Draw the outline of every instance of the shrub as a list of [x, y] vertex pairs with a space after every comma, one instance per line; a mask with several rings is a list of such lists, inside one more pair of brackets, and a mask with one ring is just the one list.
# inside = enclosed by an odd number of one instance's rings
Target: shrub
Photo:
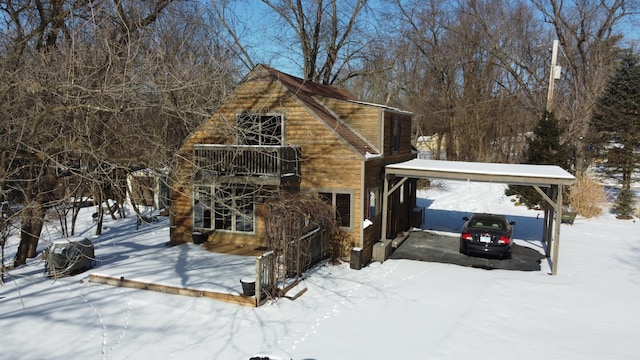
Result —
[[602, 213], [602, 205], [607, 204], [607, 197], [604, 187], [596, 182], [591, 176], [587, 175], [578, 176], [575, 184], [570, 188], [569, 197], [569, 202], [573, 211], [588, 218], [598, 216]]

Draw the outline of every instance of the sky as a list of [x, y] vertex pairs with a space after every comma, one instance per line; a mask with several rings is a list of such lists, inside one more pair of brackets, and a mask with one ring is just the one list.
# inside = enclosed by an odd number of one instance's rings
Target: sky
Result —
[[[287, 28], [281, 23], [274, 23], [266, 27], [263, 20], [267, 18], [271, 19], [274, 15], [272, 10], [260, 0], [241, 0], [233, 3], [234, 13], [242, 21], [246, 21], [247, 26], [241, 32], [241, 39], [247, 46], [254, 62], [265, 63], [281, 71], [295, 76], [302, 77], [302, 58], [299, 54], [299, 46], [293, 42], [297, 39], [284, 37]], [[640, 42], [640, 17], [635, 15], [620, 23], [620, 30], [624, 36], [624, 43], [629, 46]], [[380, 11], [387, 9], [389, 5], [387, 1], [370, 0], [369, 4], [374, 11], [369, 13], [373, 20], [369, 21], [381, 31], [380, 27], [384, 24], [387, 17], [380, 15]], [[376, 15], [380, 19], [375, 19]]]
[[[640, 221], [618, 220], [606, 210], [600, 217], [588, 219], [579, 216], [573, 225], [561, 224], [558, 275], [550, 275], [550, 264], [543, 259], [540, 271], [491, 270], [409, 260], [376, 261], [359, 270], [352, 270], [346, 262], [335, 266], [325, 262], [312, 269], [295, 291], [307, 290], [294, 301], [282, 297], [255, 309], [213, 300], [116, 287], [88, 282], [88, 274], [101, 274], [172, 285], [241, 293], [240, 278], [252, 271], [253, 259], [209, 253], [193, 243], [168, 248], [169, 228], [165, 218], [136, 230], [134, 216], [116, 220], [106, 219], [106, 229], [101, 237], [95, 237], [90, 207], [81, 214], [79, 235], [92, 239], [96, 248], [96, 266], [87, 272], [66, 278], [50, 279], [44, 275], [42, 259], [31, 259], [26, 266], [11, 270], [0, 290], [0, 357], [4, 359], [187, 359], [247, 359], [255, 355], [267, 355], [275, 359], [632, 359], [640, 352], [640, 312], [636, 310], [640, 295]], [[432, 189], [419, 191], [418, 205], [426, 207], [424, 224], [413, 231], [439, 231], [455, 236], [462, 223], [460, 216], [467, 212], [495, 212], [519, 219], [514, 229], [515, 243], [541, 251], [541, 244], [530, 237], [541, 231], [537, 211], [514, 205], [513, 198], [504, 195], [505, 184], [436, 181]], [[42, 244], [60, 238], [55, 222], [48, 222]], [[18, 244], [14, 236], [7, 245], [5, 256], [9, 264]]]

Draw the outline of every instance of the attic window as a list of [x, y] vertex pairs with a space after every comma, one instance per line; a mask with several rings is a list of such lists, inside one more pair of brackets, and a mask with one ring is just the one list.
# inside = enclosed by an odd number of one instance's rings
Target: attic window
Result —
[[282, 134], [283, 118], [282, 114], [272, 113], [258, 113], [244, 112], [237, 116], [238, 132], [238, 143], [244, 145], [282, 145]]

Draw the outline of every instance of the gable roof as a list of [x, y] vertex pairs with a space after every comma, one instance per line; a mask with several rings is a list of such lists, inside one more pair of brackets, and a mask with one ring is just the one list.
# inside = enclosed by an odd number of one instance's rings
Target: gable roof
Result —
[[357, 152], [363, 156], [369, 153], [377, 154], [380, 151], [377, 149], [363, 137], [337, 118], [330, 110], [318, 101], [313, 98], [313, 96], [319, 96], [332, 98], [346, 101], [357, 102], [356, 98], [348, 91], [334, 87], [320, 84], [310, 81], [301, 79], [279, 71], [265, 65], [259, 65], [255, 68], [262, 68], [288, 89], [302, 104], [320, 120], [322, 121]]

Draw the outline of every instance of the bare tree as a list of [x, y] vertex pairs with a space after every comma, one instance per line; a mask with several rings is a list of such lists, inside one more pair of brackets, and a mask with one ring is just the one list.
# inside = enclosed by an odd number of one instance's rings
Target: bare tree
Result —
[[[134, 166], [161, 168], [170, 165], [173, 152], [187, 135], [216, 108], [237, 77], [236, 67], [208, 30], [216, 24], [191, 3], [165, 0], [84, 2], [62, 1], [48, 3], [1, 0], [0, 5], [4, 25], [0, 42], [0, 69], [7, 82], [0, 85], [0, 116], [3, 126], [0, 132], [0, 152], [2, 156], [3, 186], [14, 200], [23, 202], [21, 241], [14, 265], [18, 266], [35, 255], [46, 210], [60, 203], [59, 196], [68, 196], [68, 192], [53, 191], [61, 180], [61, 169], [65, 169], [92, 194], [102, 220], [102, 203], [110, 199], [120, 205], [126, 195], [122, 180]], [[83, 160], [80, 166], [71, 169], [66, 163], [74, 155]]]
[[561, 38], [561, 64], [565, 71], [562, 81], [556, 82], [556, 97], [552, 100], [559, 119], [563, 120], [563, 142], [572, 142], [582, 138], [594, 101], [611, 69], [612, 58], [621, 39], [620, 25], [634, 15], [637, 8], [636, 2], [623, 0], [598, 3], [581, 2], [537, 1], [530, 3], [499, 0], [445, 2], [435, 1], [396, 2], [396, 6], [389, 8], [388, 15], [398, 27], [397, 32], [384, 39], [384, 44], [363, 62], [363, 69], [376, 69], [378, 75], [357, 79], [355, 88], [375, 100], [413, 110], [415, 117], [414, 130], [417, 136], [437, 134], [450, 159], [489, 161], [518, 161], [526, 144], [525, 139], [546, 107], [550, 60], [550, 46], [554, 38]]
[[534, 115], [527, 115], [539, 103], [542, 96], [541, 86], [545, 78], [541, 69], [544, 50], [530, 45], [543, 33], [533, 20], [532, 9], [521, 3], [498, 1], [467, 1], [454, 4], [433, 1], [411, 3], [397, 2], [400, 35], [395, 42], [394, 79], [404, 79], [399, 99], [403, 107], [414, 111], [416, 120], [415, 129], [417, 135], [429, 135], [436, 133], [446, 149], [449, 159], [492, 161], [511, 161], [521, 150], [515, 140], [530, 126]]
[[358, 32], [362, 30], [359, 21], [367, 5], [367, 0], [340, 1], [334, 0], [315, 0], [306, 2], [290, 0], [263, 0], [264, 3], [274, 10], [296, 35], [303, 59], [303, 68], [304, 78], [324, 84], [332, 84], [338, 80], [347, 79], [355, 75], [348, 67], [349, 61], [354, 61], [365, 45], [358, 36]]
[[564, 68], [563, 81], [557, 81], [553, 108], [566, 129], [563, 141], [577, 145], [577, 153], [576, 170], [581, 171], [585, 170], [586, 163], [584, 159], [582, 139], [587, 135], [589, 121], [592, 117], [594, 104], [603, 91], [607, 80], [614, 70], [614, 59], [619, 54], [623, 34], [621, 26], [630, 18], [637, 15], [639, 3], [633, 0], [619, 0], [592, 2], [581, 1], [535, 0], [533, 2], [544, 18], [553, 28], [554, 34], [560, 44], [559, 64]]
[[[261, 0], [270, 11], [265, 13], [265, 17], [257, 20], [263, 28], [266, 23], [281, 23], [282, 32], [269, 32], [269, 42], [276, 43], [279, 49], [284, 48], [289, 50], [285, 53], [279, 52], [277, 56], [291, 59], [291, 62], [299, 64], [305, 79], [325, 84], [337, 84], [360, 74], [360, 64], [372, 41], [372, 27], [369, 21], [370, 10], [367, 0], [351, 0], [347, 1], [329, 0]], [[249, 5], [234, 0], [212, 1], [213, 14], [224, 29], [219, 35], [243, 64], [248, 68], [253, 68], [260, 57], [258, 46], [263, 50], [270, 46], [255, 44], [251, 41], [261, 29], [248, 23], [249, 19], [238, 16], [238, 11]]]

